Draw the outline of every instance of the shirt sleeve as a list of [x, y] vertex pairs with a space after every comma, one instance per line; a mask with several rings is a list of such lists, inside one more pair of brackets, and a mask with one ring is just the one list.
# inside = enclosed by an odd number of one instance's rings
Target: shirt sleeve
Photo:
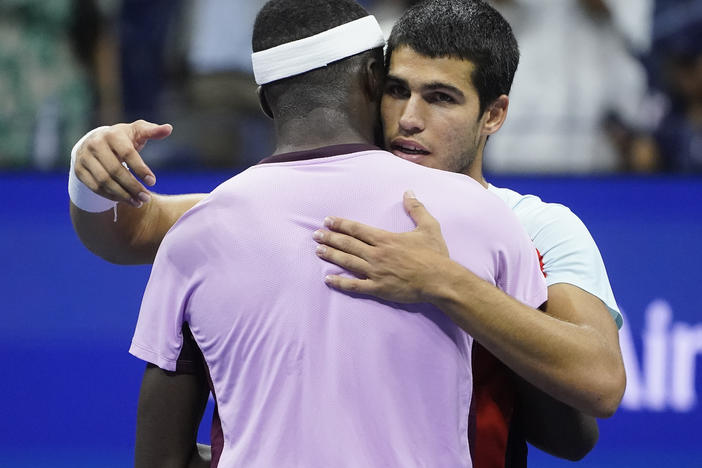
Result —
[[192, 275], [187, 275], [186, 255], [180, 255], [182, 235], [173, 235], [173, 229], [166, 237], [159, 248], [143, 298], [135, 331], [129, 352], [135, 356], [168, 371], [177, 371], [178, 361], [184, 343], [183, 330], [189, 298], [193, 289]]
[[539, 229], [534, 232], [533, 239], [534, 244], [542, 256], [544, 272], [548, 286], [560, 283], [572, 284], [597, 297], [605, 304], [619, 329], [623, 322], [622, 317], [614, 297], [605, 266], [598, 248], [594, 240], [586, 227], [578, 217], [569, 209], [563, 205], [549, 204], [547, 210], [534, 218], [539, 218]]

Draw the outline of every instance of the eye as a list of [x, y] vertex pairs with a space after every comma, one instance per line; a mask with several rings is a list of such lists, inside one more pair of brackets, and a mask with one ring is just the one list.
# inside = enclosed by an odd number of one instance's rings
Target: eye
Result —
[[431, 103], [455, 103], [456, 101], [452, 96], [446, 93], [442, 92], [434, 92], [427, 97], [427, 101]]
[[385, 86], [385, 91], [384, 89], [385, 94], [398, 99], [408, 98], [410, 94], [406, 87], [400, 85], [395, 83], [390, 83]]

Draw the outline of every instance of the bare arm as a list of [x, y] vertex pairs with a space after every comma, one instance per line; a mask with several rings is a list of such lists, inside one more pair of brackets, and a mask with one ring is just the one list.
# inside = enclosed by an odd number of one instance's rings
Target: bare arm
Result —
[[317, 255], [365, 278], [359, 279], [334, 276], [325, 279], [331, 287], [400, 302], [428, 302], [437, 306], [457, 324], [520, 376], [548, 394], [585, 413], [597, 417], [608, 417], [616, 410], [624, 391], [625, 375], [618, 343], [617, 329], [603, 302], [574, 286], [564, 285], [549, 289], [549, 301], [544, 313], [520, 303], [449, 258], [438, 223], [415, 198], [405, 197], [405, 207], [417, 224], [417, 229], [408, 233], [391, 233], [339, 218], [330, 218], [328, 224], [330, 230], [317, 231], [316, 240], [327, 247]]
[[135, 453], [135, 468], [168, 467], [209, 467], [206, 449], [202, 455], [196, 442], [197, 431], [205, 408], [209, 392], [203, 371], [193, 374], [183, 374], [168, 372], [149, 364], [146, 368], [139, 397]]
[[117, 221], [113, 221], [115, 216], [112, 210], [99, 213], [91, 213], [81, 210], [71, 203], [70, 212], [74, 228], [82, 243], [93, 253], [110, 262], [120, 264], [145, 264], [152, 263], [162, 239], [175, 222], [189, 209], [205, 197], [205, 194], [192, 194], [169, 196], [159, 195], [151, 192], [151, 201], [138, 208], [121, 203], [117, 205]]
[[[533, 445], [555, 456], [573, 461], [580, 460], [593, 449], [599, 437], [599, 431], [596, 419], [577, 410], [555, 399], [520, 378], [517, 393], [518, 402], [515, 418], [519, 419], [527, 440]], [[598, 310], [603, 306], [599, 299], [571, 285], [565, 284], [554, 284], [547, 289], [549, 299], [546, 308], [553, 316], [568, 320], [577, 320], [577, 315], [572, 309], [588, 313], [602, 314]], [[603, 323], [606, 328], [614, 326]]]
[[[143, 161], [139, 152], [149, 140], [166, 138], [172, 131], [171, 125], [158, 125], [143, 121], [137, 121], [130, 124], [119, 124], [92, 132], [76, 150], [74, 168], [76, 177], [88, 188], [101, 197], [118, 202], [117, 209], [117, 221], [112, 210], [96, 213], [81, 210], [71, 202], [70, 211], [74, 229], [85, 246], [95, 254], [111, 262], [125, 264], [151, 263], [163, 237], [180, 216], [202, 199], [205, 194], [194, 194], [171, 196], [158, 195], [147, 190], [144, 185], [153, 186], [156, 182], [154, 174]], [[131, 172], [121, 164], [127, 163]]]

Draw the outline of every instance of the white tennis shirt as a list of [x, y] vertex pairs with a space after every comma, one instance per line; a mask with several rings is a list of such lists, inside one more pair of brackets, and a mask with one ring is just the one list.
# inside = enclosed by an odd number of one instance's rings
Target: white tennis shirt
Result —
[[599, 298], [607, 307], [618, 327], [621, 328], [623, 322], [621, 313], [615, 300], [602, 257], [594, 240], [583, 222], [567, 207], [560, 204], [543, 202], [539, 197], [532, 195], [523, 195], [512, 190], [489, 185], [489, 191], [501, 198], [514, 213], [524, 227], [542, 257], [543, 268], [548, 286], [559, 283], [566, 283], [574, 285]]

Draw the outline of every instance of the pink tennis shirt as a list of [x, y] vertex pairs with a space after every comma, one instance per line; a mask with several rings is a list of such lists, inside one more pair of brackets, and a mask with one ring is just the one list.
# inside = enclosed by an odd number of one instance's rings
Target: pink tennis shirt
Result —
[[395, 232], [411, 231], [416, 226], [402, 208], [402, 192], [411, 188], [440, 223], [452, 258], [489, 282], [534, 308], [546, 301], [546, 288], [535, 249], [521, 225], [503, 202], [467, 176], [425, 168], [368, 145], [344, 145], [272, 157], [225, 182], [179, 220], [165, 238], [159, 250], [143, 300], [130, 353], [163, 369], [173, 371], [183, 343], [181, 327], [187, 321], [210, 373], [224, 438], [219, 467], [472, 467], [468, 441], [468, 425], [472, 391], [471, 338], [435, 307], [427, 304], [403, 305], [331, 290], [323, 281], [324, 275], [341, 273], [339, 268], [316, 257], [312, 234], [328, 215], [342, 216]]

